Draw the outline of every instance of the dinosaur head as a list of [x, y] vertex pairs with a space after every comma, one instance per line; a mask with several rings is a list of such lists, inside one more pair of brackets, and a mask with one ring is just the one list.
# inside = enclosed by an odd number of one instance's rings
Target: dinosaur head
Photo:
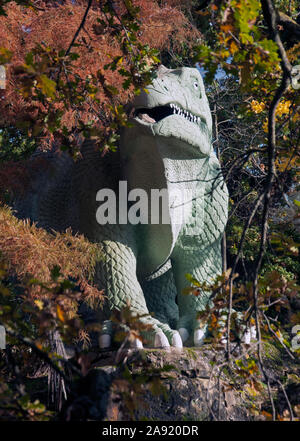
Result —
[[147, 86], [147, 92], [142, 92], [133, 102], [130, 113], [134, 126], [140, 129], [145, 135], [148, 130], [149, 135], [160, 136], [176, 140], [177, 142], [186, 144], [191, 147], [201, 155], [209, 155], [212, 149], [211, 142], [211, 133], [212, 123], [211, 114], [202, 78], [198, 70], [194, 68], [188, 68], [168, 69], [161, 65], [157, 72], [157, 76], [153, 81], [151, 85]]
[[[139, 189], [147, 192], [149, 205], [148, 210], [148, 224], [138, 225], [135, 231], [141, 245], [138, 270], [139, 274], [150, 274], [168, 259], [183, 225], [184, 220], [180, 215], [183, 209], [188, 218], [191, 211], [195, 193], [207, 174], [212, 151], [211, 132], [212, 123], [210, 110], [201, 75], [197, 69], [191, 68], [180, 68], [171, 70], [161, 66], [157, 72], [157, 76], [147, 88], [147, 92], [142, 92], [128, 108], [132, 127], [125, 127], [121, 134], [120, 141], [121, 173], [122, 179], [127, 181], [128, 191]], [[168, 217], [168, 222], [162, 222], [163, 216], [160, 206], [157, 210], [159, 223], [152, 222], [152, 189], [157, 190], [167, 189]]]

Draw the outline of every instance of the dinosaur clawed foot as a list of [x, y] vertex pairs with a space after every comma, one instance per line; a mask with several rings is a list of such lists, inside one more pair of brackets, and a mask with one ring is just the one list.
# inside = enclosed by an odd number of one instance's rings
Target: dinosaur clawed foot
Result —
[[[190, 338], [190, 334], [186, 328], [181, 328], [177, 331], [172, 331], [171, 335], [166, 336], [163, 331], [154, 332], [151, 339], [152, 343], [149, 347], [160, 348], [169, 351], [173, 348], [179, 350], [183, 349], [183, 344]], [[255, 326], [249, 326], [244, 333], [241, 339], [242, 343], [250, 345], [252, 341], [257, 341], [256, 330]], [[194, 334], [193, 339], [194, 346], [198, 347], [202, 346], [208, 334], [202, 329], [199, 328], [194, 330]], [[109, 334], [102, 334], [99, 338], [99, 345], [101, 349], [107, 349], [111, 346], [111, 342], [112, 338]], [[139, 350], [144, 348], [143, 344], [140, 339], [135, 339], [131, 344], [131, 348]], [[227, 343], [227, 338], [223, 337], [220, 341], [221, 344], [226, 345]]]
[[[165, 350], [170, 351], [172, 347], [178, 350], [181, 350], [183, 346], [182, 339], [178, 331], [173, 331], [168, 333], [168, 338], [162, 330], [157, 331], [153, 331], [150, 341], [153, 342], [148, 346], [156, 348], [161, 348]], [[100, 349], [107, 349], [111, 347], [112, 339], [111, 335], [107, 334], [101, 334], [99, 337], [99, 345]], [[131, 348], [138, 350], [143, 349], [143, 344], [141, 340], [136, 338], [131, 344]]]
[[[204, 329], [202, 329], [198, 328], [194, 330], [193, 342], [196, 347], [202, 346], [206, 337], [206, 333]], [[179, 332], [180, 335], [183, 342], [183, 343], [187, 341], [189, 339], [190, 335], [187, 329], [185, 328], [180, 328], [178, 332]]]
[[154, 347], [157, 348], [162, 348], [168, 351], [171, 351], [171, 348], [176, 348], [174, 349], [181, 350], [183, 346], [183, 344], [182, 339], [179, 333], [180, 332], [174, 331], [172, 332], [168, 339], [166, 335], [161, 331], [162, 332], [158, 332], [155, 334], [154, 343]]
[[[254, 326], [250, 326], [245, 329], [243, 334], [241, 337], [241, 342], [245, 344], [250, 345], [252, 341], [253, 342], [257, 341], [256, 327]], [[220, 343], [224, 345], [227, 345], [227, 337], [222, 337]]]

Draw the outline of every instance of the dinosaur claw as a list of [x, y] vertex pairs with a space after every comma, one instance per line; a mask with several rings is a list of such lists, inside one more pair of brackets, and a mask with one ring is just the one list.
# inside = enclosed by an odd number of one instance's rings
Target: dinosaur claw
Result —
[[225, 346], [227, 345], [227, 337], [222, 337], [220, 341], [220, 345], [221, 344]]
[[196, 329], [194, 332], [194, 345], [197, 346], [202, 346], [204, 342], [205, 336], [205, 332], [201, 329]]
[[101, 349], [105, 349], [110, 347], [111, 345], [111, 336], [108, 334], [103, 334], [99, 336], [99, 345]]
[[137, 339], [135, 339], [132, 344], [132, 348], [139, 350], [139, 349], [143, 349], [143, 342], [142, 344], [141, 340]]
[[172, 346], [176, 348], [177, 349], [182, 349], [183, 345], [182, 339], [179, 333], [180, 332], [175, 332], [172, 337]]
[[159, 332], [155, 334], [154, 347], [158, 347], [162, 348], [166, 350], [170, 350], [170, 346], [167, 338], [164, 333], [160, 332]]
[[183, 343], [189, 338], [189, 333], [186, 328], [179, 328], [179, 330], [178, 331], [182, 340], [182, 344]]

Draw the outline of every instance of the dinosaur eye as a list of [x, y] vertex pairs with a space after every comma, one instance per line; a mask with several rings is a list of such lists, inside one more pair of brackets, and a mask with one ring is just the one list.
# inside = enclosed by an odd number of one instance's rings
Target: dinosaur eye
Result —
[[194, 87], [197, 91], [199, 86], [198, 83], [198, 82], [194, 82]]

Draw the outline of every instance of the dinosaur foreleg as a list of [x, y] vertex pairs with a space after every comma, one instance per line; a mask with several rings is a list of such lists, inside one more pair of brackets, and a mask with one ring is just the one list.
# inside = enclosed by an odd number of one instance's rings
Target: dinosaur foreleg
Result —
[[[128, 242], [128, 234], [126, 240], [113, 241], [107, 240], [101, 242], [102, 257], [97, 266], [97, 270], [96, 279], [98, 286], [104, 288], [107, 299], [107, 305], [109, 310], [120, 310], [129, 304], [132, 314], [136, 316], [142, 316], [140, 322], [147, 325], [150, 325], [150, 329], [142, 332], [142, 336], [150, 346], [161, 347], [169, 347], [174, 333], [180, 338], [176, 331], [172, 331], [168, 324], [162, 322], [150, 316], [146, 303], [143, 291], [138, 281], [136, 273], [136, 256], [133, 245]], [[100, 346], [105, 347], [110, 345], [112, 334], [112, 330], [107, 321], [105, 328], [100, 338]], [[137, 348], [142, 346], [136, 341]]]
[[175, 253], [172, 264], [174, 269], [174, 273], [178, 296], [179, 318], [177, 329], [178, 329], [183, 341], [187, 340], [189, 336], [193, 333], [194, 344], [197, 346], [201, 345], [207, 333], [207, 325], [202, 323], [198, 319], [198, 312], [203, 311], [209, 302], [210, 292], [200, 291], [197, 296], [191, 293], [187, 295], [183, 293], [184, 289], [192, 285], [185, 276], [187, 273], [200, 282], [206, 281], [208, 284], [210, 279], [212, 282], [216, 276], [221, 273], [222, 264], [221, 259], [220, 242], [216, 241], [215, 243], [204, 249], [185, 249]]
[[141, 284], [149, 311], [154, 314], [155, 318], [164, 323], [168, 323], [171, 328], [176, 328], [179, 316], [176, 300], [177, 293], [172, 268], [170, 267], [166, 272], [151, 279], [146, 281]]
[[170, 269], [154, 278], [142, 283], [142, 287], [149, 311], [154, 314], [154, 317], [162, 323], [167, 324], [172, 330], [165, 329], [164, 331], [171, 345], [178, 348], [182, 348], [182, 341], [178, 332], [174, 331], [179, 318], [178, 311], [178, 307], [176, 303], [176, 298], [177, 294], [172, 267]]

